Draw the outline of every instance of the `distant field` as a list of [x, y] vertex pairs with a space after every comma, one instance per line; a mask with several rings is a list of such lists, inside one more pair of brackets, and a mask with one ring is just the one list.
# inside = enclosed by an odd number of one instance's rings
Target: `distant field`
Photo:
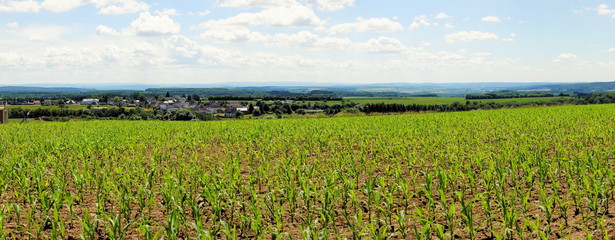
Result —
[[375, 103], [387, 103], [394, 104], [392, 103], [403, 104], [424, 104], [428, 105], [435, 104], [450, 104], [454, 102], [465, 102], [465, 99], [461, 97], [346, 97], [345, 100], [362, 104]]
[[[362, 104], [374, 103], [405, 104], [421, 104], [425, 105], [440, 104], [450, 104], [455, 102], [464, 103], [466, 102], [466, 99], [462, 97], [346, 97], [345, 100]], [[519, 102], [517, 103], [534, 102], [549, 101], [562, 98], [563, 97], [539, 97], [537, 98], [525, 98], [503, 99], [484, 99], [470, 100], [470, 102], [494, 102], [498, 103], [507, 102]]]

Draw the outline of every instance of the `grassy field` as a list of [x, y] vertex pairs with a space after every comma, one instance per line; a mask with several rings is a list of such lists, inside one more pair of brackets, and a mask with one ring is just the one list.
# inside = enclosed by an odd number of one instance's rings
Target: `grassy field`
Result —
[[[467, 101], [465, 98], [461, 97], [389, 97], [347, 97], [343, 99], [345, 100], [362, 104], [375, 103], [385, 103], [408, 104], [419, 104], [423, 105], [446, 104], [451, 104], [455, 102], [464, 103]], [[519, 102], [517, 103], [534, 102], [549, 101], [562, 98], [560, 97], [544, 97], [542, 98], [528, 98], [506, 99], [485, 99], [469, 100], [471, 102], [495, 102], [499, 103], [508, 102]]]
[[343, 239], [587, 239], [614, 239], [615, 228], [615, 105], [593, 105], [510, 109], [502, 110], [338, 118], [195, 122], [131, 121], [91, 121], [0, 126], [0, 237], [10, 239]]

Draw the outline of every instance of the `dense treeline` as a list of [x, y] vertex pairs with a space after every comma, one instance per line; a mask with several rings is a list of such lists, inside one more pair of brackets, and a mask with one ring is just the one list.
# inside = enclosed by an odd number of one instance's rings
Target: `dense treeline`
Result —
[[9, 112], [9, 118], [24, 118], [39, 119], [49, 121], [64, 121], [73, 118], [110, 120], [110, 119], [127, 120], [176, 120], [180, 121], [197, 120], [214, 120], [218, 118], [208, 113], [199, 113], [188, 110], [166, 111], [158, 110], [148, 111], [138, 108], [131, 109], [119, 108], [89, 109], [78, 110], [64, 109], [56, 109], [40, 108], [32, 110], [28, 110], [17, 107], [18, 108], [11, 108]]
[[167, 95], [171, 96], [192, 95], [197, 95], [209, 97], [210, 96], [227, 96], [231, 95], [236, 96], [262, 96], [267, 95], [267, 91], [253, 90], [232, 90], [224, 88], [147, 88], [143, 93], [148, 96], [152, 96]]
[[492, 102], [472, 102], [468, 101], [464, 104], [457, 102], [450, 104], [427, 105], [411, 104], [407, 105], [403, 104], [388, 104], [384, 103], [366, 104], [361, 107], [361, 110], [366, 113], [378, 112], [378, 113], [401, 112], [416, 112], [433, 111], [438, 112], [463, 111], [485, 109], [492, 109], [509, 108], [525, 106], [539, 106], [562, 105], [570, 104], [573, 105], [596, 104], [602, 104], [615, 103], [615, 93], [594, 93], [574, 98], [561, 98], [550, 101], [528, 102], [523, 103], [515, 102], [504, 102], [500, 103]]
[[311, 96], [305, 95], [303, 96], [296, 96], [292, 97], [286, 96], [232, 96], [214, 96], [208, 97], [208, 100], [213, 101], [253, 101], [258, 100], [275, 101], [279, 100], [282, 101], [286, 100], [299, 101], [341, 101], [344, 99], [340, 97], [330, 96]]
[[[501, 93], [496, 93], [474, 94], [468, 94], [464, 97], [467, 99], [497, 99], [518, 98], [525, 98], [546, 97], [554, 97], [555, 95], [551, 93], [535, 93], [507, 92], [503, 92]], [[559, 96], [565, 96], [560, 94]]]
[[258, 101], [255, 106], [258, 107], [258, 110], [249, 110], [249, 113], [256, 115], [267, 113], [272, 113], [277, 115], [297, 113], [303, 113], [307, 110], [323, 110], [323, 112], [329, 115], [333, 115], [339, 113], [344, 109], [351, 108], [355, 108], [359, 106], [357, 103], [347, 102], [348, 103], [336, 104], [330, 105], [322, 103], [285, 103], [279, 102], [267, 103], [262, 101]]

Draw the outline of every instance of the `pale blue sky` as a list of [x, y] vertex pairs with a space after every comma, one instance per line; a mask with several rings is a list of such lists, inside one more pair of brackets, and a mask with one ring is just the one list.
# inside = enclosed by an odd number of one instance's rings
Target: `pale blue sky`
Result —
[[199, 84], [246, 81], [288, 81], [357, 83], [414, 82], [450, 82], [615, 81], [615, 1], [527, 0], [483, 1], [343, 0], [216, 0], [207, 1], [81, 0], [0, 0], [0, 85], [47, 83], [51, 84], [92, 83]]

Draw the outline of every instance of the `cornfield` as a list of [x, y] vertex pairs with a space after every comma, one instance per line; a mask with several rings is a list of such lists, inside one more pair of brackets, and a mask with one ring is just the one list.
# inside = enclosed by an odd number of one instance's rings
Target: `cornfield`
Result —
[[216, 122], [104, 121], [2, 125], [0, 130], [0, 237], [8, 239], [543, 239], [614, 239], [615, 232], [615, 105], [595, 105], [509, 109], [503, 110], [316, 119], [221, 121]]

